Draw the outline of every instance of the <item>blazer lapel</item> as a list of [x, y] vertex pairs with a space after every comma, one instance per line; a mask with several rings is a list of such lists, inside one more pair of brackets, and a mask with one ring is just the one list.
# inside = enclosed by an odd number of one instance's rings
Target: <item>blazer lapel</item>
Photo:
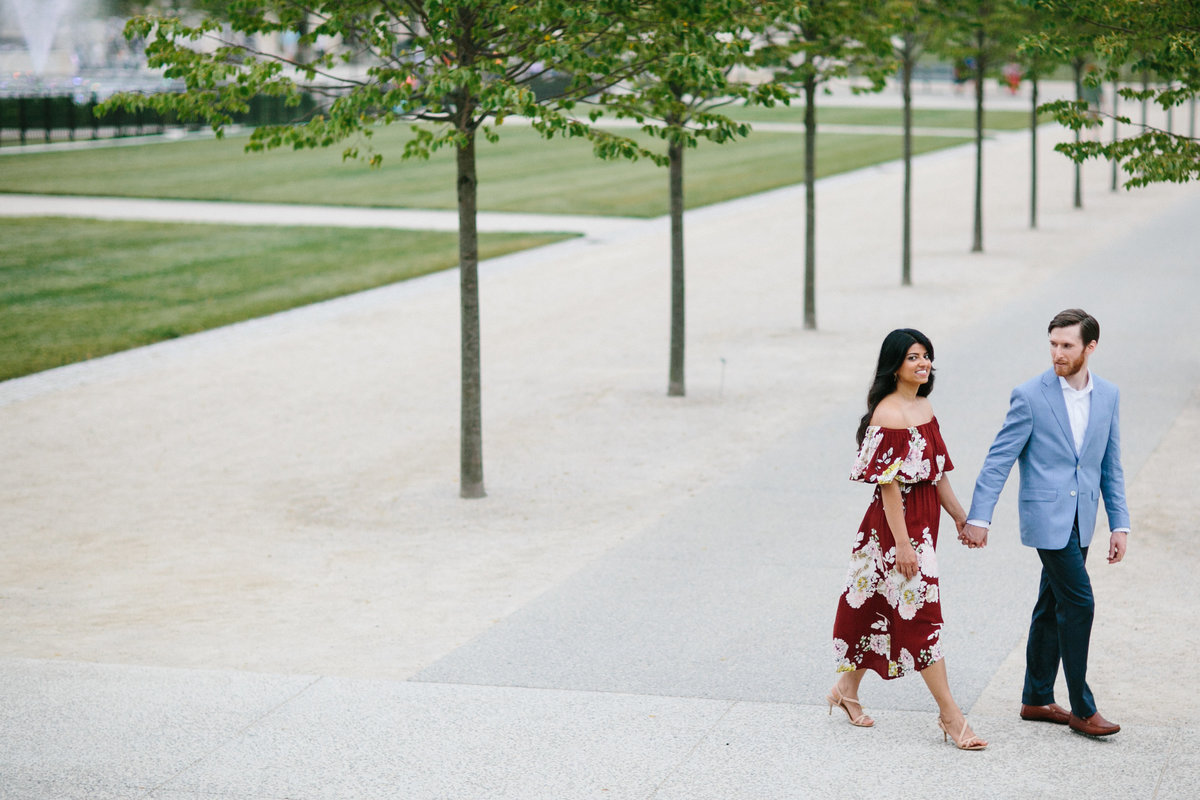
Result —
[[1071, 428], [1060, 382], [1055, 372], [1051, 369], [1044, 374], [1042, 380], [1042, 391], [1072, 451], [1079, 455], [1074, 446], [1074, 438]]
[[1092, 374], [1093, 389], [1091, 393], [1088, 425], [1085, 434], [1082, 451], [1086, 451], [1094, 441], [1100, 438], [1102, 430], [1107, 424], [1111, 416], [1111, 397], [1102, 387], [1100, 383]]

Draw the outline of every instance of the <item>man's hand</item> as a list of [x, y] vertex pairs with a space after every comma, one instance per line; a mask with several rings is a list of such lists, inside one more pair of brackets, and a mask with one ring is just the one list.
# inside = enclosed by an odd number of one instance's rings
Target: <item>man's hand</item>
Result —
[[1109, 564], [1114, 564], [1123, 560], [1127, 547], [1127, 534], [1122, 531], [1118, 532], [1111, 532], [1108, 555], [1107, 559]]
[[964, 526], [959, 538], [964, 545], [973, 549], [987, 546], [988, 528], [973, 525], [968, 523]]

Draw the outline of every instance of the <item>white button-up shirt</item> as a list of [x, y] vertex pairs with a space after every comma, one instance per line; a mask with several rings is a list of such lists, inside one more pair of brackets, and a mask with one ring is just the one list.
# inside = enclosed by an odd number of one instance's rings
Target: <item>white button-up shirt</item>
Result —
[[1093, 384], [1089, 371], [1085, 388], [1076, 391], [1063, 376], [1059, 376], [1069, 421], [1077, 455], [1081, 453], [1090, 415], [1091, 394], [1093, 389]]

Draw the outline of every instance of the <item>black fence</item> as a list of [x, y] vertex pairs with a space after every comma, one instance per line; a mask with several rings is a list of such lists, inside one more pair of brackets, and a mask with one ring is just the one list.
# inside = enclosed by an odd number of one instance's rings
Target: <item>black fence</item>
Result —
[[[201, 128], [203, 123], [181, 121], [172, 113], [165, 114], [149, 109], [130, 111], [114, 108], [99, 116], [94, 112], [100, 103], [94, 95], [83, 101], [73, 95], [0, 96], [0, 145], [133, 136], [164, 132], [168, 128]], [[306, 118], [316, 107], [316, 101], [306, 95], [299, 106], [286, 106], [282, 98], [260, 95], [250, 100], [248, 112], [232, 115], [234, 123], [251, 126], [285, 124]]]
[[[136, 136], [163, 132], [169, 128], [200, 129], [205, 123], [181, 120], [173, 113], [161, 113], [151, 109], [132, 111], [114, 108], [99, 116], [95, 112], [100, 102], [96, 95], [62, 94], [0, 95], [0, 146]], [[283, 98], [261, 95], [252, 98], [245, 113], [231, 115], [234, 123], [252, 127], [293, 123], [309, 119], [319, 106], [312, 95], [304, 94], [298, 106], [286, 106]], [[556, 96], [566, 91], [570, 83], [568, 76], [548, 71], [534, 78], [529, 85], [539, 99]]]

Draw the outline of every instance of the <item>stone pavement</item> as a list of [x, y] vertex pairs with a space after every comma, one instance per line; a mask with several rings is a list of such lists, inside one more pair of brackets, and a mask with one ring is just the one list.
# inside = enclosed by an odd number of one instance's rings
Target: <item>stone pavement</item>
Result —
[[[37, 195], [12, 193], [0, 195], [0, 217], [53, 216], [114, 220], [131, 219], [165, 222], [187, 222], [254, 225], [269, 224], [364, 228], [386, 228], [414, 230], [458, 231], [457, 211], [443, 210], [366, 208], [342, 206], [249, 203], [104, 197]], [[640, 218], [498, 212], [479, 212], [477, 222], [479, 232], [578, 232], [590, 238], [600, 238], [615, 232], [649, 224]]]
[[[1193, 332], [1200, 195], [1194, 185], [1109, 193], [1105, 164], [1085, 168], [1085, 212], [1070, 209], [1069, 170], [1044, 141], [1041, 227], [1027, 230], [1027, 138], [1012, 133], [986, 145], [986, 255], [969, 255], [971, 148], [923, 156], [917, 166], [915, 288], [898, 287], [898, 168], [890, 164], [820, 182], [818, 333], [799, 328], [803, 189], [790, 188], [689, 213], [689, 397], [666, 399], [666, 225], [638, 225], [489, 262], [483, 269], [486, 501], [460, 501], [456, 496], [456, 279], [451, 272], [0, 385], [0, 797], [18, 799], [600, 798], [1061, 797], [1193, 798], [1200, 792], [1200, 707], [1187, 681], [1164, 682], [1161, 666], [1197, 653], [1194, 520], [1199, 506], [1188, 478], [1200, 465], [1200, 349]], [[1101, 742], [1016, 718], [1025, 625], [1037, 577], [1036, 559], [1016, 541], [1014, 480], [1003, 499], [988, 550], [968, 552], [946, 536], [940, 549], [948, 666], [956, 696], [991, 748], [962, 754], [940, 740], [933, 704], [916, 678], [862, 685], [876, 728], [854, 729], [821, 702], [832, 678], [827, 639], [846, 554], [868, 491], [845, 480], [863, 393], [882, 334], [899, 324], [923, 328], [937, 345], [938, 388], [932, 397], [957, 466], [951, 481], [964, 500], [1015, 383], [1045, 368], [1044, 322], [1070, 304], [1091, 309], [1104, 326], [1093, 369], [1123, 387], [1123, 441], [1134, 525], [1128, 562], [1112, 568], [1092, 554], [1099, 606], [1090, 676], [1102, 710], [1125, 730]]]

